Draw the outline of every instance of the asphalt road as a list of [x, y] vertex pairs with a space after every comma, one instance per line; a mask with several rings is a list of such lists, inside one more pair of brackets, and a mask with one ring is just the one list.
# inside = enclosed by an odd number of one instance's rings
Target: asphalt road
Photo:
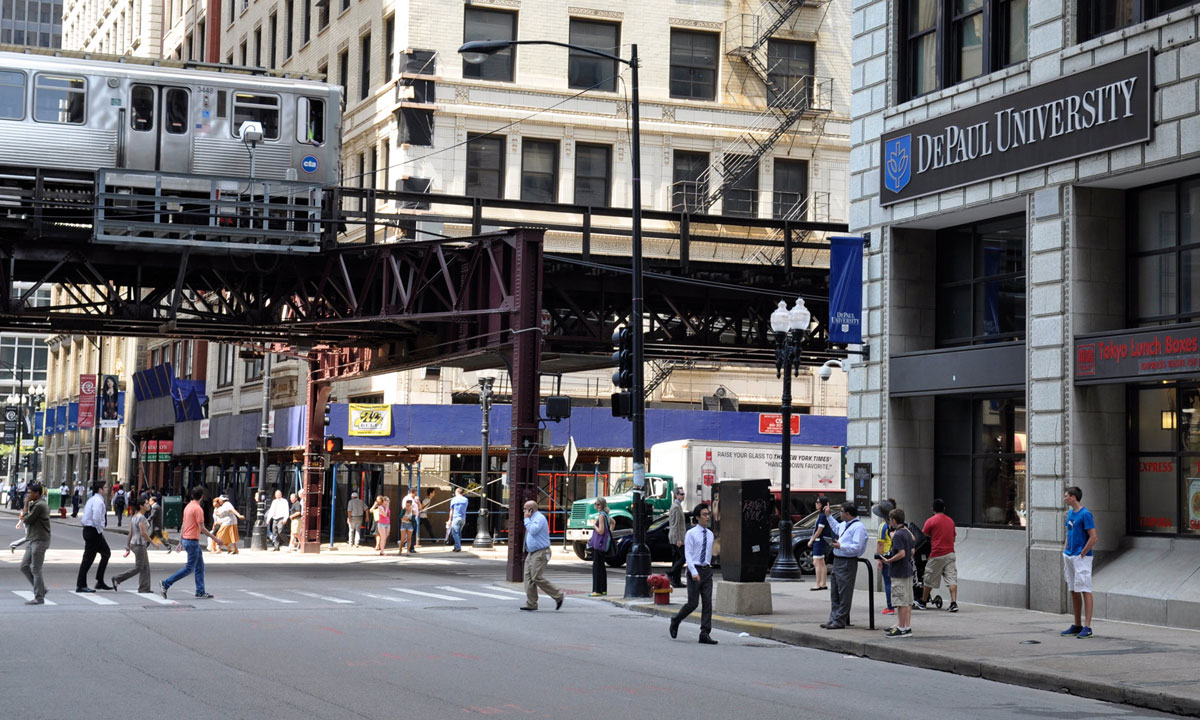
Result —
[[[169, 601], [128, 592], [72, 594], [81, 543], [67, 531], [56, 536], [47, 565], [52, 606], [27, 607], [18, 593], [30, 589], [18, 570], [19, 554], [0, 557], [0, 627], [6, 651], [0, 655], [0, 716], [9, 720], [150, 717], [227, 720], [231, 718], [454, 718], [478, 715], [518, 718], [861, 718], [900, 717], [1010, 718], [1021, 717], [1122, 718], [1169, 717], [1143, 710], [791, 646], [715, 631], [718, 647], [699, 646], [695, 624], [684, 624], [678, 640], [668, 638], [666, 621], [586, 598], [587, 566], [554, 561], [550, 578], [572, 591], [560, 612], [543, 596], [538, 613], [517, 612], [524, 593], [504, 580], [502, 562], [426, 551], [416, 558], [311, 559], [258, 553], [219, 559], [208, 566], [207, 589], [217, 598], [197, 601], [189, 578], [172, 588]], [[151, 552], [155, 584], [182, 563], [182, 556]], [[130, 566], [116, 551], [112, 569]]]

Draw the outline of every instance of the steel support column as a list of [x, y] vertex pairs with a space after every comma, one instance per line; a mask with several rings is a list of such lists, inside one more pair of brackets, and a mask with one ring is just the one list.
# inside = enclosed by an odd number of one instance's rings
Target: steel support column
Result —
[[522, 505], [528, 500], [538, 500], [538, 472], [540, 452], [538, 437], [541, 337], [539, 321], [541, 306], [542, 250], [543, 233], [539, 230], [520, 230], [516, 234], [513, 250], [511, 284], [514, 302], [510, 322], [512, 355], [512, 437], [509, 459], [510, 496], [508, 526], [509, 538], [506, 576], [511, 583], [523, 580], [525, 556]]
[[330, 382], [321, 380], [321, 363], [315, 353], [310, 355], [306, 392], [307, 405], [306, 412], [306, 435], [301, 494], [304, 508], [301, 520], [300, 553], [320, 553], [319, 537], [321, 518], [322, 484], [324, 474], [323, 455], [324, 425], [316, 415], [323, 409], [330, 395], [331, 387]]

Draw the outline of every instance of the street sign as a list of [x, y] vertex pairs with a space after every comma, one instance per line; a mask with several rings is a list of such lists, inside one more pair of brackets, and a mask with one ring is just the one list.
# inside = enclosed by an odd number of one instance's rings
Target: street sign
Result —
[[[783, 429], [782, 413], [759, 413], [759, 434], [765, 434], [782, 435]], [[797, 413], [790, 416], [791, 435], [798, 435], [800, 431], [800, 417]]]
[[573, 436], [570, 436], [566, 447], [564, 450], [564, 459], [566, 463], [566, 469], [569, 473], [571, 471], [578, 457], [577, 447], [573, 438]]
[[4, 409], [4, 419], [3, 440], [5, 444], [13, 444], [16, 440], [16, 432], [19, 414], [16, 406], [8, 405]]

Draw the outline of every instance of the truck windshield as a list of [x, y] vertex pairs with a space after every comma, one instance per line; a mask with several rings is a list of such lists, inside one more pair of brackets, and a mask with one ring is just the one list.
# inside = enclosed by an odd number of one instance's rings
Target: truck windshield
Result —
[[610, 495], [616, 495], [632, 493], [633, 489], [633, 483], [634, 477], [630, 474], [619, 478], [611, 485], [609, 492]]

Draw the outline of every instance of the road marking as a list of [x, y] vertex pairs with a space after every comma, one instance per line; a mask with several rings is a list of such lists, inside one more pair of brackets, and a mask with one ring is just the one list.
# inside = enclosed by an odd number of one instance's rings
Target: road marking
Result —
[[395, 602], [409, 602], [409, 599], [385, 595], [381, 595], [364, 592], [358, 592], [356, 593], [370, 598], [383, 600], [387, 600]]
[[117, 605], [118, 603], [105, 597], [100, 596], [94, 593], [83, 593], [72, 591], [70, 594], [83, 598], [99, 605]]
[[260, 598], [280, 603], [289, 604], [296, 604], [298, 601], [273, 597], [260, 593], [242, 589], [240, 591], [249, 595]]
[[418, 557], [405, 555], [401, 565], [421, 564], [422, 565], [461, 565], [465, 563], [458, 561]]
[[218, 603], [225, 604], [229, 604], [233, 602], [233, 601], [225, 599], [220, 599], [214, 598], [213, 600]]
[[437, 586], [437, 589], [460, 593], [468, 595], [505, 600], [510, 600], [510, 596], [490, 593], [485, 593], [462, 589], [451, 586]]
[[[28, 601], [34, 599], [33, 591], [11, 591], [15, 594], [24, 600]], [[49, 600], [44, 600], [44, 605], [55, 605], [57, 604]]]
[[142, 599], [146, 599], [161, 605], [173, 605], [177, 604], [175, 601], [161, 597], [158, 593], [140, 593], [134, 590], [127, 590], [125, 591]]
[[302, 591], [293, 591], [297, 594], [309, 597], [339, 604], [355, 604], [354, 601]]
[[419, 596], [448, 601], [465, 601], [465, 598], [438, 594], [407, 589], [403, 588], [390, 588], [396, 591]]
[[489, 589], [498, 590], [504, 592], [510, 593], [524, 598], [527, 594], [522, 591], [518, 591], [503, 587], [488, 585], [482, 586]]

